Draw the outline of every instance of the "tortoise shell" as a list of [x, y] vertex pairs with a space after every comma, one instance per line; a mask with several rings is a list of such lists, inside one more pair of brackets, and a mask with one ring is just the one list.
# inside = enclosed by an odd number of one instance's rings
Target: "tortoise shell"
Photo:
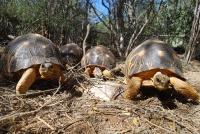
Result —
[[106, 69], [110, 70], [116, 67], [116, 61], [115, 57], [110, 50], [105, 47], [101, 45], [97, 45], [99, 46], [96, 46], [88, 50], [85, 55], [82, 59], [81, 62], [81, 66], [83, 67], [87, 66], [85, 67], [92, 67], [96, 66], [105, 68]]
[[52, 41], [38, 34], [34, 34], [30, 33], [32, 34], [28, 34], [20, 36], [11, 41], [5, 48], [2, 54], [1, 61], [1, 72], [5, 73], [9, 73], [16, 72], [20, 70], [28, 68], [34, 65], [39, 64], [46, 62], [50, 62], [55, 64], [60, 65], [60, 67], [64, 69], [63, 65], [62, 64], [62, 59], [60, 53], [58, 49]]
[[159, 71], [168, 76], [173, 76], [178, 77], [182, 79], [184, 79], [182, 68], [182, 64], [177, 54], [176, 53], [169, 45], [162, 41], [156, 40], [146, 40], [141, 44], [131, 51], [127, 58], [125, 62], [125, 75], [130, 78], [131, 77], [135, 76], [142, 77], [142, 79], [148, 79], [152, 78], [155, 73]]
[[74, 43], [69, 43], [71, 44], [68, 44], [61, 46], [59, 50], [60, 50], [61, 55], [66, 65], [67, 64], [71, 65], [78, 64], [80, 62], [83, 55], [83, 51], [82, 50], [78, 45]]

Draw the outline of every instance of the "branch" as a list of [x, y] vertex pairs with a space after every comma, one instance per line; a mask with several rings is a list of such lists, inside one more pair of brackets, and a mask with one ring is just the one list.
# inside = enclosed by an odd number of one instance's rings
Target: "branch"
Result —
[[[88, 23], [87, 28], [87, 32], [83, 42], [83, 57], [85, 57], [85, 52], [86, 54], [85, 50], [86, 46], [86, 40], [89, 34], [90, 29], [90, 25]], [[86, 71], [86, 67], [85, 58], [83, 58], [84, 62], [84, 65]]]
[[200, 12], [199, 8], [200, 6], [198, 2], [198, 0], [196, 1], [196, 5], [194, 13], [195, 16], [193, 21], [193, 25], [191, 29], [191, 33], [188, 45], [188, 51], [186, 55], [186, 63], [188, 63], [191, 59], [196, 45], [197, 39], [199, 35], [199, 29], [200, 31], [199, 26], [199, 22]]
[[169, 130], [155, 124], [146, 119], [147, 118], [142, 117], [145, 121], [154, 126], [158, 128], [168, 132], [171, 133], [173, 132]]
[[131, 49], [134, 43], [137, 39], [138, 37], [142, 32], [149, 21], [150, 17], [149, 19], [149, 16], [152, 10], [152, 8], [154, 5], [154, 0], [152, 0], [152, 1], [149, 5], [149, 7], [146, 11], [145, 15], [143, 16], [146, 18], [144, 23], [140, 29], [138, 33], [137, 32], [137, 28], [135, 31], [132, 35], [129, 41], [128, 47], [127, 47], [125, 55], [126, 57], [129, 53], [130, 47]]
[[110, 11], [109, 7], [106, 6], [104, 2], [104, 0], [102, 0], [102, 4], [108, 11], [110, 14]]
[[105, 25], [107, 29], [110, 29], [110, 27], [106, 24], [104, 20], [101, 19], [101, 18], [96, 11], [96, 10], [92, 4], [91, 3], [91, 8], [92, 8], [95, 14], [101, 22]]
[[[148, 19], [147, 18], [141, 29], [140, 30], [137, 35], [135, 36], [136, 33], [136, 31], [134, 32], [134, 34], [133, 33], [129, 42], [129, 44], [126, 50], [126, 54], [125, 54], [126, 57], [128, 55], [130, 48], [132, 48], [133, 45], [134, 43], [137, 40], [138, 37], [141, 33], [145, 27], [148, 22]], [[134, 38], [135, 37], [135, 38]]]

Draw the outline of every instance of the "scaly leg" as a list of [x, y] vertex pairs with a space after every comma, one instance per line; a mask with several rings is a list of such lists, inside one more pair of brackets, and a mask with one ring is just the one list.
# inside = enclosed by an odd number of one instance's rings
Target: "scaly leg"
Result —
[[187, 83], [175, 77], [171, 77], [170, 80], [170, 82], [173, 86], [176, 91], [180, 93], [186, 97], [194, 100], [197, 101], [200, 99], [200, 96], [198, 92], [187, 84]]
[[108, 78], [112, 78], [112, 76], [111, 72], [105, 69], [103, 72], [103, 75]]
[[127, 82], [128, 84], [126, 89], [125, 96], [126, 99], [131, 100], [135, 99], [138, 94], [139, 91], [142, 84], [142, 79], [138, 77], [133, 77], [128, 81]]
[[28, 69], [24, 72], [22, 76], [18, 82], [16, 88], [16, 94], [25, 94], [29, 88], [35, 80], [36, 79], [35, 68], [30, 68]]
[[92, 71], [89, 67], [87, 68], [86, 69], [84, 72], [86, 75], [91, 76], [92, 75]]

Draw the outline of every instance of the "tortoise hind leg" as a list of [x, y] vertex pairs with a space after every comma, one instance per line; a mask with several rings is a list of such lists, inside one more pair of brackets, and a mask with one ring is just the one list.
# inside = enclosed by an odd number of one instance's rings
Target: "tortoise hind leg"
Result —
[[16, 88], [16, 94], [25, 94], [29, 88], [35, 80], [36, 79], [35, 68], [30, 68], [28, 69], [24, 72], [22, 76], [18, 82]]
[[197, 101], [200, 99], [200, 96], [198, 92], [187, 84], [187, 83], [175, 77], [171, 77], [170, 80], [170, 82], [173, 86], [176, 91], [180, 93], [186, 97], [194, 100]]
[[126, 89], [125, 96], [126, 99], [131, 100], [135, 99], [138, 94], [140, 88], [142, 84], [142, 79], [138, 77], [133, 77], [128, 81], [127, 82], [128, 84]]

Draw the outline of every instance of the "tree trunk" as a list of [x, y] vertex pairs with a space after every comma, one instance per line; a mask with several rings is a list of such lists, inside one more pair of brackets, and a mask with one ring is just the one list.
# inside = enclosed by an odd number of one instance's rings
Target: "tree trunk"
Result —
[[196, 0], [196, 6], [194, 12], [194, 17], [193, 24], [191, 29], [191, 33], [188, 45], [186, 50], [186, 54], [185, 59], [187, 63], [192, 60], [194, 60], [196, 55], [195, 52], [195, 47], [196, 49], [198, 45], [199, 35], [199, 29], [200, 31], [199, 26], [200, 26], [199, 23], [200, 19], [199, 21], [200, 17], [200, 0]]

